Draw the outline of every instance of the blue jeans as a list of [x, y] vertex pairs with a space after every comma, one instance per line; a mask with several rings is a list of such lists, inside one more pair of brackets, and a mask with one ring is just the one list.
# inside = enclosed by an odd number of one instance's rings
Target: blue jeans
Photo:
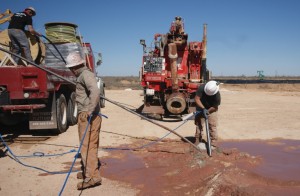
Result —
[[[32, 56], [31, 55], [29, 43], [27, 39], [27, 37], [24, 31], [19, 29], [8, 29], [8, 34], [12, 44], [12, 52], [16, 54], [21, 55], [22, 50], [23, 51], [26, 59], [30, 61], [31, 62], [33, 62]], [[13, 60], [18, 64], [20, 58], [12, 55]]]

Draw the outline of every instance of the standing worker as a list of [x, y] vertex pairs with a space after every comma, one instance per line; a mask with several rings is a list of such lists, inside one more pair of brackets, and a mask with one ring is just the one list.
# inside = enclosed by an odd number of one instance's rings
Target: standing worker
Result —
[[[100, 91], [97, 85], [96, 79], [94, 74], [85, 66], [85, 61], [78, 52], [73, 52], [68, 55], [66, 60], [67, 62], [66, 68], [67, 67], [73, 72], [76, 77], [76, 100], [78, 107], [78, 123], [79, 141], [81, 142], [87, 128], [87, 132], [82, 144], [81, 152], [81, 162], [83, 165], [83, 171], [76, 174], [78, 179], [83, 179], [83, 181], [77, 184], [77, 189], [80, 190], [100, 185], [102, 180], [100, 174], [100, 166], [98, 158], [99, 137], [102, 119], [99, 115], [100, 109], [99, 101], [100, 99]], [[90, 118], [90, 126], [88, 124]]]
[[196, 105], [196, 109], [198, 113], [195, 118], [196, 131], [195, 136], [195, 144], [197, 145], [201, 142], [203, 129], [202, 122], [205, 117], [208, 121], [209, 130], [211, 142], [211, 146], [216, 147], [216, 143], [218, 139], [217, 128], [217, 114], [218, 108], [221, 102], [221, 98], [219, 90], [219, 83], [215, 81], [210, 81], [205, 84], [201, 85], [200, 85], [196, 93], [195, 100]]
[[[35, 31], [32, 25], [32, 16], [36, 16], [36, 10], [32, 7], [28, 7], [22, 12], [18, 12], [14, 14], [11, 18], [8, 28], [8, 34], [12, 44], [12, 52], [16, 54], [21, 55], [22, 50], [23, 51], [25, 56], [28, 61], [33, 62], [33, 61], [30, 50], [29, 42], [27, 39], [25, 32], [25, 26], [27, 26], [30, 33], [34, 35], [41, 36], [41, 34]], [[12, 56], [13, 60], [18, 64], [19, 60], [19, 57]]]

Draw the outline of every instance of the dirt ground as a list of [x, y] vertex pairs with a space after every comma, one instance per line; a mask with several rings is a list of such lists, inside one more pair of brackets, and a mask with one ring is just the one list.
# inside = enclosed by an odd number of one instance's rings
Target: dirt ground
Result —
[[[300, 127], [300, 84], [237, 84], [233, 85], [221, 84], [221, 91], [222, 101], [219, 112], [219, 122], [218, 126], [220, 141], [220, 148], [213, 150], [212, 157], [208, 157], [206, 151], [198, 151], [176, 136], [163, 129], [108, 102], [102, 112], [109, 117], [103, 120], [100, 143], [99, 155], [103, 182], [101, 186], [85, 190], [81, 192], [76, 190], [77, 181], [75, 172], [70, 175], [61, 195], [207, 195], [300, 195]], [[42, 132], [25, 134], [13, 134], [1, 133], [14, 155], [24, 156], [39, 152], [49, 155], [67, 153], [61, 156], [27, 157], [19, 157], [21, 164], [13, 160], [5, 148], [1, 147], [0, 156], [0, 195], [57, 195], [61, 192], [63, 185], [66, 180], [67, 174], [53, 174], [38, 170], [32, 166], [53, 172], [67, 172], [71, 166], [74, 159], [75, 152], [69, 152], [78, 149], [78, 142], [77, 126], [72, 126], [65, 133], [58, 135], [50, 135]], [[128, 90], [106, 90], [107, 98], [123, 103], [128, 107], [133, 109], [142, 106], [142, 90]], [[193, 142], [195, 128], [193, 122], [189, 120], [175, 131]], [[157, 122], [171, 129], [175, 129], [184, 122], [173, 119]], [[80, 168], [79, 159], [75, 164], [74, 171]], [[161, 142], [154, 142], [159, 138], [163, 138]]]

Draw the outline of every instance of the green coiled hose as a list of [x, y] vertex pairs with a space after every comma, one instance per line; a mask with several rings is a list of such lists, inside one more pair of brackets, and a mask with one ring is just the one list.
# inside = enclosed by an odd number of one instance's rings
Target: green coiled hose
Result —
[[76, 39], [76, 25], [68, 23], [47, 23], [46, 25], [45, 23], [46, 30], [46, 34], [49, 40], [54, 43], [67, 43], [78, 42], [78, 39]]

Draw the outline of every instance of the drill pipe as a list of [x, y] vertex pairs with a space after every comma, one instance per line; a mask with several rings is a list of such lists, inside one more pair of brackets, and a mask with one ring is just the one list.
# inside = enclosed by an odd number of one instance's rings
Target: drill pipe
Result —
[[202, 49], [203, 51], [202, 52], [201, 69], [201, 78], [199, 79], [204, 79], [202, 80], [206, 81], [210, 78], [207, 77], [206, 71], [207, 71], [206, 67], [206, 63], [207, 49], [207, 24], [204, 24], [203, 27], [203, 32]]
[[209, 129], [208, 120], [209, 119], [205, 118], [205, 122], [207, 137], [207, 142], [208, 150], [208, 154], [211, 158], [212, 154], [211, 142]]
[[176, 132], [167, 127], [156, 122], [130, 109], [120, 104], [105, 97], [102, 96], [100, 97], [111, 103], [118, 106], [127, 111], [142, 118], [147, 121], [152, 123], [170, 132], [176, 135], [189, 144], [193, 147], [200, 152], [201, 152], [199, 148], [194, 144], [184, 137]]
[[178, 84], [177, 67], [177, 58], [178, 56], [177, 51], [177, 47], [175, 43], [170, 43], [169, 45], [168, 43], [168, 48], [169, 52], [168, 56], [170, 59], [171, 72], [172, 86], [172, 91], [178, 91]]

